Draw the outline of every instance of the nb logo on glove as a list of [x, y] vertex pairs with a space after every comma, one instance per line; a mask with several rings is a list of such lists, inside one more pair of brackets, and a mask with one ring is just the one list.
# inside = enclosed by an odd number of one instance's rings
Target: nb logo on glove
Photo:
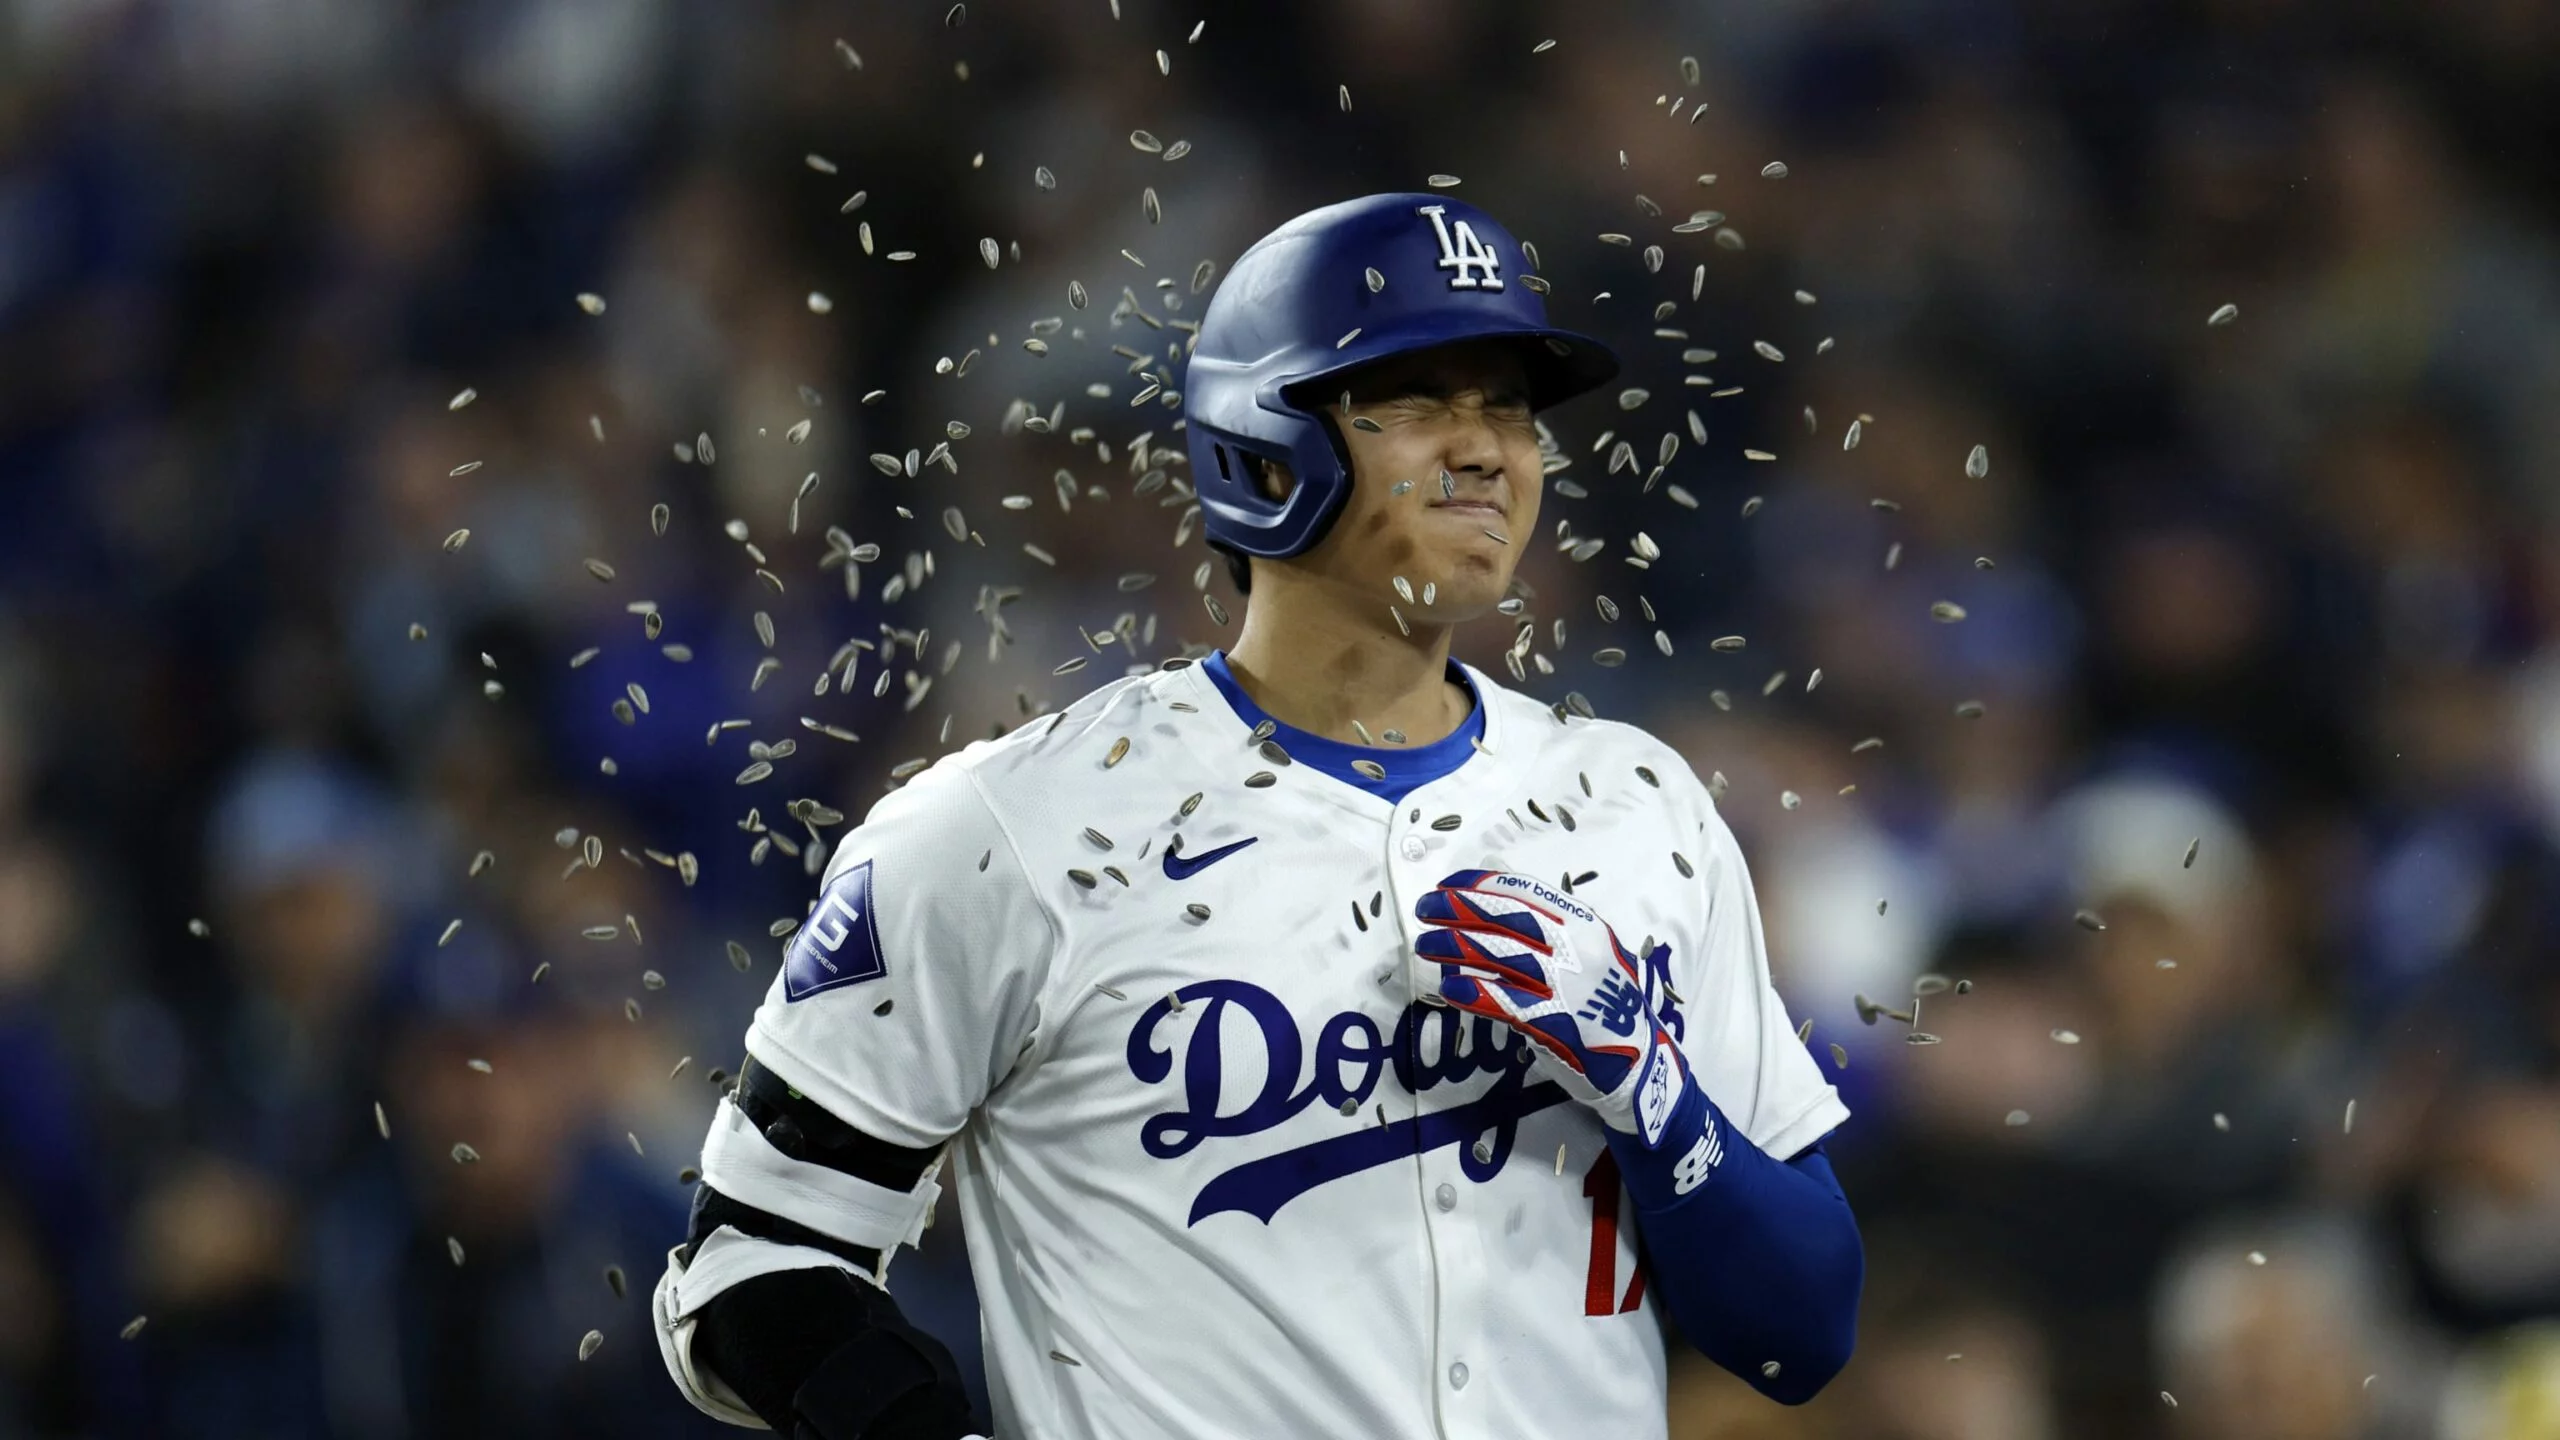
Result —
[[1621, 1036], [1633, 1035], [1645, 999], [1634, 985], [1620, 974], [1613, 972], [1606, 975], [1591, 999], [1580, 1012], [1582, 1017], [1599, 1021], [1608, 1031]]

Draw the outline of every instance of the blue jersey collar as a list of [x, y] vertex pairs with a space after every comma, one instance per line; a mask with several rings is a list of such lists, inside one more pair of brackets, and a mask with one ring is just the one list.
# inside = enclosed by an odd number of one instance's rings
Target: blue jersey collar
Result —
[[[1272, 736], [1296, 763], [1309, 765], [1346, 784], [1396, 804], [1413, 791], [1453, 773], [1470, 758], [1485, 731], [1485, 702], [1464, 666], [1449, 661], [1447, 675], [1466, 690], [1473, 704], [1465, 722], [1447, 737], [1423, 746], [1364, 746], [1316, 735], [1272, 718], [1253, 701], [1231, 673], [1222, 649], [1203, 659], [1199, 664], [1240, 719], [1250, 727], [1273, 724]], [[1354, 768], [1352, 761], [1365, 758], [1384, 769], [1385, 779], [1375, 779]]]

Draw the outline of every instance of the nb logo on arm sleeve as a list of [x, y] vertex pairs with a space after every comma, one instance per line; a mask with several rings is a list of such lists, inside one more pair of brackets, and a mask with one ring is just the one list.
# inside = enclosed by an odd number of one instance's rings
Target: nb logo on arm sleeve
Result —
[[794, 936], [784, 962], [785, 1000], [795, 1002], [833, 988], [879, 978], [886, 973], [875, 920], [871, 881], [873, 861], [865, 860], [842, 873], [829, 885], [816, 910]]

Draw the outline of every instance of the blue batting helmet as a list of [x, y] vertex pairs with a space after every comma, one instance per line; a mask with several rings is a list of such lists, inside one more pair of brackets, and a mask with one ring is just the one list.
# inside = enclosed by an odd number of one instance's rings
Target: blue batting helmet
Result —
[[[1348, 201], [1301, 214], [1255, 244], [1235, 262], [1205, 313], [1187, 366], [1184, 408], [1195, 485], [1211, 542], [1237, 552], [1271, 558], [1294, 556], [1317, 544], [1350, 491], [1347, 458], [1338, 434], [1320, 416], [1330, 397], [1317, 393], [1318, 383], [1382, 358], [1464, 340], [1513, 337], [1523, 342], [1532, 406], [1540, 409], [1604, 385], [1620, 370], [1616, 354], [1596, 339], [1550, 327], [1518, 241], [1474, 205], [1431, 194], [1386, 194]], [[1255, 483], [1256, 458], [1285, 462], [1298, 483], [1285, 501], [1270, 500]]]

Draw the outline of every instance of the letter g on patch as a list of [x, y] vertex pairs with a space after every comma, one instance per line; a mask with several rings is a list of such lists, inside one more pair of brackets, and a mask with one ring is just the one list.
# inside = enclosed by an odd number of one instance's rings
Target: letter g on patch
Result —
[[796, 1002], [831, 989], [880, 978], [887, 972], [878, 937], [872, 891], [873, 861], [866, 860], [845, 870], [830, 883], [815, 910], [794, 936], [784, 962], [784, 989], [787, 1002]]

